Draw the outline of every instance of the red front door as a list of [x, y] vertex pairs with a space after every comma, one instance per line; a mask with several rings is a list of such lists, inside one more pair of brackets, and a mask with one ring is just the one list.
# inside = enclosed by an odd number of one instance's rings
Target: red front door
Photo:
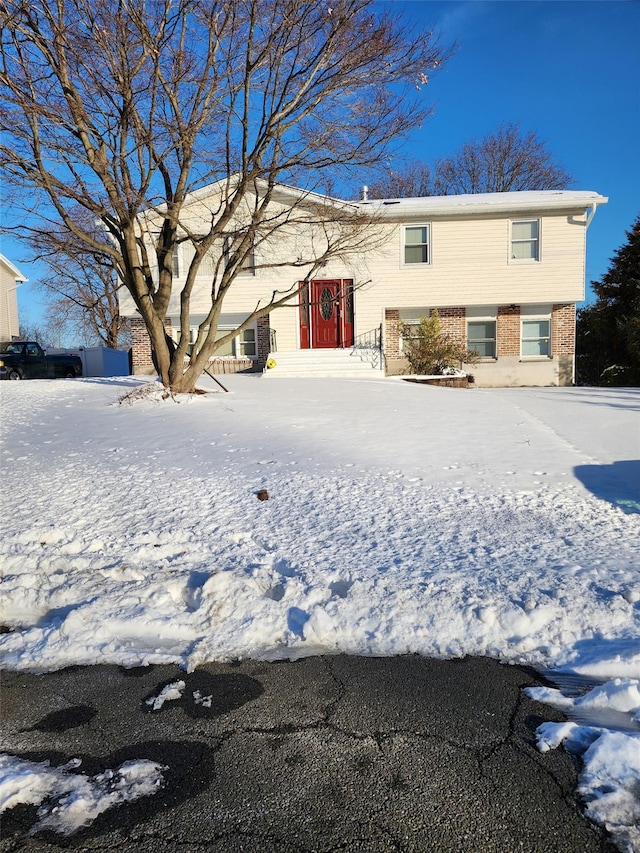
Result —
[[313, 280], [310, 287], [312, 348], [336, 348], [341, 346], [341, 280]]
[[338, 279], [336, 280], [312, 280], [309, 284], [300, 282], [300, 344], [302, 348], [340, 348], [353, 346], [353, 279]]

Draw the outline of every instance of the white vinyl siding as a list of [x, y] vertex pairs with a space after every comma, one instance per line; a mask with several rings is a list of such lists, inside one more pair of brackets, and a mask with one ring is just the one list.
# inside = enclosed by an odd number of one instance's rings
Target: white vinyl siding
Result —
[[531, 219], [529, 220], [519, 220], [511, 222], [510, 260], [515, 262], [540, 261], [540, 223], [538, 219]]
[[[544, 216], [540, 231], [543, 242], [544, 262], [506, 263], [511, 233], [511, 220], [507, 217], [497, 218], [483, 217], [434, 220], [430, 223], [431, 266], [398, 264], [399, 251], [404, 249], [404, 227], [400, 225], [387, 245], [374, 253], [370, 260], [359, 261], [357, 269], [361, 282], [372, 278], [373, 284], [355, 292], [357, 333], [376, 327], [384, 316], [384, 308], [396, 308], [403, 311], [427, 304], [431, 307], [498, 305], [575, 302], [584, 299], [585, 265], [585, 225], [573, 221], [565, 214]], [[478, 320], [495, 318], [474, 316]]]

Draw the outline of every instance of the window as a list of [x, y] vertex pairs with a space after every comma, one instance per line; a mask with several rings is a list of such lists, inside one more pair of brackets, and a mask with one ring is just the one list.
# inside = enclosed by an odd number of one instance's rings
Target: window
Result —
[[[214, 352], [214, 357], [231, 357], [235, 356], [235, 339], [231, 339], [225, 344]], [[216, 335], [216, 341], [218, 341], [229, 334], [229, 330], [222, 329], [218, 328]]]
[[[240, 275], [247, 275], [251, 276], [255, 275], [255, 252], [252, 247], [240, 264], [236, 274]], [[228, 236], [225, 237], [223, 250], [226, 264], [229, 264], [230, 260], [234, 260], [232, 253], [233, 247], [232, 238]]]
[[178, 246], [174, 246], [172, 254], [172, 272], [173, 276], [178, 277], [180, 276], [180, 265], [179, 248]]
[[213, 249], [209, 249], [202, 258], [198, 271], [198, 275], [203, 276], [213, 276], [215, 269], [215, 264], [216, 260]]
[[550, 357], [550, 319], [522, 320], [522, 346], [521, 351], [523, 357]]
[[468, 322], [467, 327], [467, 349], [476, 351], [480, 358], [496, 358], [496, 321], [483, 320]]
[[[400, 336], [399, 345], [399, 352], [404, 353], [407, 349], [407, 342], [417, 337], [421, 323], [421, 319], [417, 318], [408, 318], [401, 321], [406, 328], [405, 333]], [[425, 316], [429, 316], [429, 309], [425, 309]]]
[[[244, 330], [238, 335], [228, 340], [221, 348], [217, 349], [213, 356], [215, 358], [225, 357], [232, 358], [239, 358], [243, 357], [254, 359], [257, 355], [257, 348], [256, 327], [251, 327]], [[234, 330], [237, 326], [223, 325], [216, 330], [216, 341], [220, 340]], [[198, 334], [198, 326], [192, 326], [189, 331], [189, 344], [187, 352], [190, 355]], [[173, 333], [174, 340], [177, 345], [180, 330], [174, 328]]]
[[539, 220], [535, 219], [533, 220], [527, 220], [513, 221], [511, 224], [511, 246], [510, 259], [513, 261], [537, 261], [540, 259], [539, 242]]
[[[256, 332], [255, 328], [249, 328], [244, 330], [237, 336], [230, 340], [214, 353], [214, 357], [239, 357], [255, 358], [257, 353], [256, 344]], [[216, 335], [216, 340], [219, 340], [229, 334], [232, 328], [218, 328]]]
[[418, 225], [404, 227], [404, 265], [423, 264], [430, 264], [429, 239], [429, 235], [430, 229], [428, 225]]
[[239, 355], [251, 358], [256, 356], [256, 330], [253, 328], [248, 328], [241, 333], [237, 340], [239, 344]]

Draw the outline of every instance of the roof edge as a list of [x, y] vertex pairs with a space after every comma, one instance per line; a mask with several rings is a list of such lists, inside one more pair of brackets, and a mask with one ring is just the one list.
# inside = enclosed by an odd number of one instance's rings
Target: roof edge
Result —
[[608, 203], [609, 198], [592, 191], [555, 191], [531, 191], [419, 197], [411, 198], [385, 199], [357, 202], [359, 207], [376, 211], [383, 215], [393, 217], [403, 214], [456, 215], [508, 212], [563, 209], [582, 210]]
[[0, 254], [0, 262], [6, 266], [13, 275], [16, 281], [26, 282], [30, 280], [21, 273], [19, 269], [4, 255]]

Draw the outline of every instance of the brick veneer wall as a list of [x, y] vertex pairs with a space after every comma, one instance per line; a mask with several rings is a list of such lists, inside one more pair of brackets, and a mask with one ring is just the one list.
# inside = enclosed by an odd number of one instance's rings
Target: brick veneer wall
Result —
[[497, 357], [512, 356], [520, 356], [521, 349], [520, 332], [520, 306], [499, 306], [497, 312], [497, 339], [496, 343], [497, 349]]
[[442, 331], [457, 343], [464, 344], [466, 340], [466, 309], [463, 307], [444, 307], [446, 308], [431, 309], [430, 317], [437, 311], [441, 323]]
[[[150, 339], [143, 319], [139, 317], [133, 317], [131, 321], [132, 349], [132, 368], [134, 374], [148, 374], [155, 371], [152, 358]], [[170, 335], [172, 326], [171, 319], [167, 318], [165, 321], [165, 328]]]
[[573, 356], [575, 352], [576, 307], [573, 302], [569, 304], [557, 304], [553, 305], [552, 314], [552, 326], [551, 330], [552, 340], [552, 354], [555, 356], [568, 355]]
[[401, 358], [402, 354], [400, 351], [400, 335], [399, 331], [400, 315], [399, 310], [391, 309], [385, 309], [384, 340], [384, 353], [386, 358]]
[[256, 325], [257, 347], [257, 367], [264, 368], [270, 351], [271, 343], [271, 336], [270, 317], [267, 315], [258, 319]]

